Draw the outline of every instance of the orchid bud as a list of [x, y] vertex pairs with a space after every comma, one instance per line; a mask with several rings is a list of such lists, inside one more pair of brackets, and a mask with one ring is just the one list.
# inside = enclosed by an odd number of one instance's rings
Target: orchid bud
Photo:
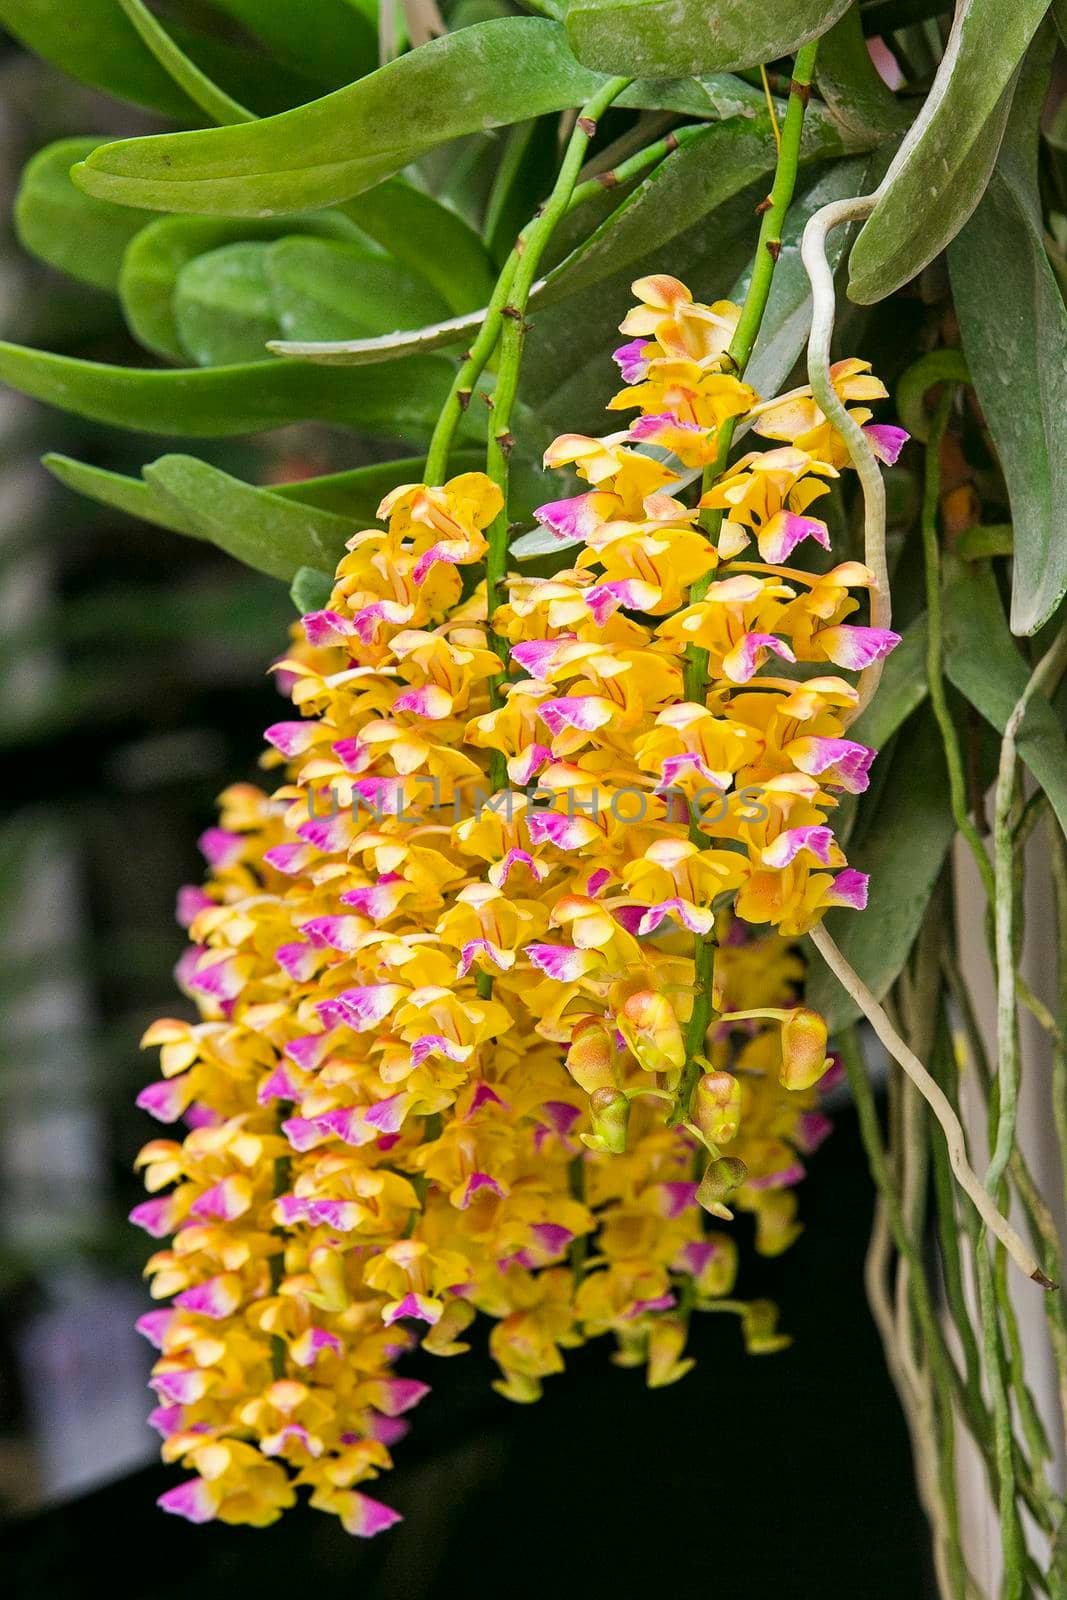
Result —
[[717, 1145], [727, 1143], [737, 1135], [741, 1108], [741, 1086], [737, 1079], [727, 1072], [712, 1072], [704, 1075], [697, 1084], [693, 1104], [693, 1120], [708, 1143]]
[[590, 1018], [576, 1025], [566, 1059], [566, 1068], [576, 1083], [590, 1096], [600, 1089], [614, 1087], [614, 1053], [611, 1034], [599, 1019]]
[[710, 1162], [699, 1185], [696, 1197], [699, 1204], [710, 1213], [724, 1220], [731, 1220], [732, 1214], [723, 1202], [747, 1178], [747, 1168], [741, 1160], [731, 1157], [720, 1157]]
[[789, 1014], [781, 1029], [781, 1046], [782, 1056], [778, 1082], [784, 1087], [791, 1090], [805, 1090], [814, 1086], [831, 1064], [827, 1052], [828, 1032], [825, 1020], [817, 1013], [807, 1007], [798, 1007]]
[[788, 1347], [793, 1342], [789, 1336], [777, 1332], [778, 1307], [770, 1300], [755, 1300], [748, 1305], [742, 1319], [742, 1333], [747, 1354], [772, 1354]]
[[593, 1135], [582, 1135], [583, 1142], [591, 1149], [617, 1154], [625, 1153], [627, 1145], [627, 1133], [630, 1115], [630, 1102], [623, 1092], [615, 1088], [604, 1087], [596, 1090], [589, 1100], [593, 1123]]
[[646, 1071], [667, 1074], [680, 1071], [686, 1060], [685, 1044], [677, 1017], [667, 997], [644, 989], [632, 995], [627, 999], [617, 1020], [618, 1028], [631, 1052]]

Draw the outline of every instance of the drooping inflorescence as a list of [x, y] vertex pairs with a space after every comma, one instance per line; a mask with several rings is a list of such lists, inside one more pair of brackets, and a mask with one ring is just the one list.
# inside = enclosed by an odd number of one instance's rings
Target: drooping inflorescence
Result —
[[[872, 752], [845, 736], [857, 689], [843, 676], [890, 650], [897, 636], [850, 622], [870, 574], [852, 560], [815, 575], [787, 564], [802, 540], [830, 546], [814, 506], [847, 461], [841, 442], [805, 389], [766, 404], [732, 372], [728, 349], [738, 308], [698, 305], [674, 278], [642, 279], [617, 358], [627, 385], [610, 405], [639, 415], [619, 434], [557, 439], [545, 464], [574, 467], [587, 489], [538, 512], [548, 542], [576, 549], [575, 565], [548, 578], [509, 577], [506, 600], [488, 620], [481, 568], [501, 493], [482, 473], [394, 490], [379, 508], [386, 525], [351, 539], [326, 609], [305, 617], [293, 653], [278, 666], [299, 716], [266, 730], [281, 788], [232, 787], [202, 844], [211, 870], [206, 888], [183, 890], [179, 909], [194, 942], [178, 974], [202, 1020], [157, 1022], [145, 1042], [162, 1045], [163, 1078], [139, 1099], [162, 1122], [186, 1122], [184, 1139], [154, 1139], [139, 1157], [152, 1196], [133, 1217], [164, 1245], [149, 1263], [153, 1296], [171, 1301], [140, 1324], [161, 1351], [152, 1379], [165, 1458], [189, 1470], [160, 1503], [195, 1520], [270, 1523], [304, 1486], [354, 1534], [375, 1534], [397, 1515], [366, 1492], [426, 1388], [397, 1369], [408, 1350], [454, 1355], [478, 1311], [488, 1316], [501, 1394], [532, 1401], [574, 1345], [611, 1332], [620, 1364], [645, 1366], [653, 1386], [682, 1377], [691, 1312], [731, 1296], [737, 1267], [731, 1207], [754, 1214], [757, 1250], [773, 1255], [793, 1242], [802, 1162], [828, 1131], [816, 1088], [829, 1065], [823, 1021], [798, 1003], [803, 964], [791, 942], [833, 905], [864, 906], [866, 881], [848, 866], [830, 825], [840, 795], [864, 790]], [[682, 496], [712, 460], [727, 418], [771, 442], [738, 458], [693, 504]], [[750, 1351], [780, 1347], [773, 1306], [734, 1301]], [[841, 398], [864, 403], [886, 392], [862, 362], [833, 369]], [[883, 458], [894, 459], [904, 436], [854, 412]], [[697, 652], [702, 694], [687, 699], [683, 669]]]

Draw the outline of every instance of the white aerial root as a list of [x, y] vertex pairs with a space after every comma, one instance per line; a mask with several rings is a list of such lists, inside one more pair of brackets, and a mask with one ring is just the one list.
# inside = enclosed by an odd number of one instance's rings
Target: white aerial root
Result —
[[1054, 1287], [1011, 1224], [1002, 1216], [974, 1172], [967, 1157], [964, 1133], [958, 1117], [940, 1086], [896, 1031], [888, 1015], [843, 955], [822, 924], [811, 930], [811, 940], [835, 976], [860, 1007], [886, 1049], [902, 1068], [926, 1101], [944, 1133], [950, 1166], [961, 1187], [970, 1198], [984, 1223], [1000, 1242], [1021, 1271], [1045, 1288]]
[[[870, 626], [881, 629], [890, 627], [891, 603], [886, 556], [886, 500], [881, 468], [861, 428], [852, 418], [833, 387], [830, 375], [830, 351], [836, 311], [836, 301], [833, 272], [826, 258], [826, 238], [835, 227], [867, 218], [875, 204], [876, 196], [869, 195], [832, 202], [813, 214], [805, 227], [801, 245], [801, 257], [811, 284], [813, 305], [808, 347], [808, 373], [811, 390], [820, 408], [844, 440], [861, 485], [864, 504], [864, 561], [873, 576], [870, 594]], [[883, 671], [880, 659], [864, 670], [859, 679], [859, 699], [845, 718], [846, 724], [854, 720], [873, 698]]]

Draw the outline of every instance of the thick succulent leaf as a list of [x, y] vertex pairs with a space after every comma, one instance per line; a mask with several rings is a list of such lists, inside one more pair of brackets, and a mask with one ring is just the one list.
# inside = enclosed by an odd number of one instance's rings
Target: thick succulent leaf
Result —
[[510, 129], [494, 164], [496, 169], [484, 212], [484, 236], [493, 261], [501, 267], [510, 252], [520, 231], [552, 187], [558, 160], [556, 140], [548, 118], [517, 124]]
[[[799, 254], [800, 238], [809, 216], [823, 205], [862, 190], [866, 163], [858, 160], [836, 162], [800, 195], [790, 211], [772, 291], [750, 367], [749, 379], [761, 394], [776, 392], [794, 365], [804, 345], [810, 319], [810, 288]], [[368, 365], [470, 341], [482, 323], [481, 312], [408, 331], [368, 338], [321, 343], [292, 340], [272, 342], [271, 349], [282, 355], [333, 365]], [[535, 287], [530, 300], [537, 320], [543, 306], [550, 306], [582, 288], [576, 277], [549, 278]], [[844, 253], [849, 230], [839, 229], [830, 237], [828, 256], [835, 268]], [[742, 299], [749, 277], [747, 269], [729, 292], [731, 299]], [[617, 274], [621, 261], [602, 256], [603, 270]], [[620, 296], [618, 318], [624, 313], [625, 302]]]
[[851, 251], [849, 295], [861, 304], [877, 302], [907, 282], [947, 246], [978, 205], [992, 171], [1009, 112], [1016, 73], [1047, 7], [1047, 0], [1019, 0], [1007, 7], [999, 0], [960, 0], [945, 53], [926, 101], [879, 186], [877, 204]]
[[[153, 56], [115, 0], [0, 0], [0, 24], [33, 52], [80, 81], [123, 99], [182, 121], [201, 121], [202, 114]], [[179, 24], [168, 28], [175, 41], [206, 74], [237, 99], [264, 113], [302, 102], [317, 91], [315, 82], [253, 52], [240, 50]]]
[[202, 540], [205, 536], [186, 514], [161, 500], [146, 482], [75, 460], [58, 453], [48, 453], [42, 459], [42, 464], [63, 485], [95, 502], [170, 531]]
[[143, 42], [181, 90], [197, 105], [210, 123], [227, 124], [254, 120], [256, 113], [229, 95], [205, 73], [180, 46], [172, 34], [143, 0], [117, 0], [120, 6]]
[[578, 59], [601, 70], [633, 76], [690, 77], [706, 72], [747, 67], [793, 53], [798, 46], [825, 32], [844, 12], [852, 0], [779, 0], [754, 6], [750, 0], [571, 0], [567, 13], [567, 33]]
[[871, 703], [851, 727], [849, 736], [879, 751], [928, 696], [928, 685], [926, 673], [927, 625], [925, 612], [903, 630], [900, 643], [887, 658], [877, 693]]
[[319, 420], [345, 425], [376, 436], [420, 443], [429, 437], [451, 384], [452, 364], [429, 355], [364, 374], [361, 370], [329, 369], [289, 362], [245, 363], [237, 366], [154, 371], [91, 362], [0, 342], [0, 381], [30, 396], [88, 419], [143, 432], [184, 437], [226, 437], [264, 431], [303, 420]]
[[[860, 843], [849, 849], [850, 865], [870, 874], [869, 902], [864, 912], [836, 909], [828, 913], [825, 926], [850, 963], [879, 999], [884, 996], [902, 969], [916, 937], [954, 834], [942, 744], [931, 715], [927, 710], [906, 723], [892, 752], [890, 769]], [[805, 1001], [825, 1016], [833, 1031], [857, 1019], [860, 1009], [813, 952], [807, 978]]]
[[326, 609], [333, 587], [333, 577], [328, 573], [310, 566], [301, 566], [294, 575], [290, 588], [290, 597], [298, 613], [305, 616], [308, 612]]
[[[427, 43], [334, 94], [257, 123], [129, 140], [99, 148], [77, 169], [76, 181], [98, 196], [152, 209], [214, 214], [262, 216], [329, 205], [367, 190], [429, 150], [451, 139], [581, 105], [604, 83], [604, 74], [586, 70], [574, 60], [560, 24], [538, 17], [509, 17], [478, 24]], [[673, 84], [641, 83], [631, 86], [621, 103], [676, 109]]]
[[[1028, 685], [1029, 670], [1009, 630], [993, 573], [986, 565], [953, 562], [944, 596], [945, 617], [944, 640], [946, 674], [962, 694], [997, 731], [1003, 734], [1012, 711]], [[1044, 695], [1033, 695], [1016, 738], [1019, 755], [1046, 794], [1062, 826], [1067, 833], [1067, 742], [1061, 720]]]
[[[423, 457], [410, 457], [270, 487], [271, 496], [332, 512], [358, 529], [374, 525], [380, 499], [400, 484], [419, 481], [423, 472]], [[208, 537], [199, 523], [174, 500], [164, 500], [148, 481], [119, 474], [53, 452], [43, 458], [43, 465], [62, 484], [89, 499], [156, 526], [199, 539]], [[450, 471], [475, 470], [484, 460], [484, 452], [455, 451], [450, 458]]]
[[299, 4], [279, 4], [277, 0], [213, 0], [215, 4], [263, 42], [273, 57], [316, 80], [325, 88], [338, 88], [373, 70], [378, 63], [378, 36], [368, 17], [346, 0], [299, 0]]
[[115, 289], [127, 244], [151, 217], [149, 213], [95, 199], [76, 188], [70, 180], [70, 167], [103, 141], [96, 137], [63, 139], [45, 147], [30, 160], [23, 171], [14, 209], [14, 221], [19, 243], [36, 257], [80, 281], [105, 290]]
[[900, 135], [912, 119], [907, 107], [897, 99], [876, 70], [867, 46], [858, 7], [850, 7], [820, 42], [816, 70], [816, 81], [821, 95], [832, 115], [847, 135], [874, 143]]
[[370, 256], [356, 244], [289, 236], [266, 248], [265, 270], [275, 318], [285, 339], [332, 340], [381, 335], [395, 330], [416, 329], [443, 316], [449, 308], [425, 281], [388, 258]]
[[320, 237], [363, 240], [360, 230], [338, 211], [264, 220], [246, 219], [233, 220], [190, 217], [157, 217], [139, 231], [126, 250], [119, 279], [119, 291], [127, 323], [134, 336], [150, 350], [180, 363], [189, 359], [180, 338], [175, 313], [175, 293], [179, 275], [186, 264], [203, 254], [231, 244], [259, 240], [272, 240], [298, 231]]
[[265, 345], [281, 331], [272, 298], [272, 286], [267, 267], [267, 243], [244, 241], [198, 255], [183, 267], [177, 278], [173, 305], [179, 341], [187, 356], [201, 366], [228, 365], [272, 359]]
[[326, 365], [365, 366], [398, 359], [420, 352], [432, 351], [468, 342], [475, 337], [484, 319], [484, 309], [410, 330], [399, 330], [385, 335], [335, 340], [272, 340], [269, 347], [272, 353]]
[[[758, 116], [709, 125], [672, 152], [592, 234], [550, 273], [541, 302], [545, 305], [589, 286], [670, 242], [763, 175], [774, 171], [776, 149], [768, 116], [765, 109]], [[842, 154], [845, 148], [838, 130], [828, 116], [817, 112], [805, 121], [801, 158], [809, 162]]]
[[1067, 310], [1046, 253], [1037, 176], [1038, 117], [1052, 51], [1044, 49], [1020, 87], [1020, 100], [985, 198], [949, 251], [951, 281], [969, 370], [997, 450], [1010, 496], [1014, 549], [1011, 627], [1016, 634], [1031, 635], [1047, 621], [1067, 591]]
[[332, 571], [343, 552], [346, 540], [360, 529], [351, 519], [249, 485], [192, 456], [168, 455], [144, 468], [144, 478], [155, 495], [191, 522], [201, 535], [249, 566], [290, 583], [301, 566], [315, 566]]
[[390, 63], [356, 83], [294, 111], [254, 124], [132, 140], [101, 148], [78, 173], [88, 192], [157, 209], [261, 215], [328, 205], [366, 190], [428, 149], [451, 138], [579, 104], [601, 79], [582, 68], [571, 57], [561, 26], [540, 18], [509, 18], [480, 24], [434, 41]]
[[418, 274], [435, 289], [451, 312], [460, 313], [480, 307], [490, 297], [496, 274], [479, 234], [452, 209], [401, 179], [390, 179], [357, 196], [343, 208], [343, 213], [396, 260]]

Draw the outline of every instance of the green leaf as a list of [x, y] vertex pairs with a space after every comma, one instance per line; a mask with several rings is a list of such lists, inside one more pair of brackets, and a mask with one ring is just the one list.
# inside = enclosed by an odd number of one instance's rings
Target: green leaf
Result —
[[416, 329], [443, 316], [449, 308], [425, 281], [388, 258], [370, 256], [356, 244], [289, 236], [267, 248], [266, 270], [275, 316], [285, 339], [334, 340], [382, 335], [394, 330]]
[[403, 330], [384, 335], [331, 341], [271, 340], [269, 347], [272, 353], [325, 365], [366, 366], [403, 358], [415, 353], [433, 351], [461, 343], [469, 343], [476, 335], [484, 320], [484, 307], [477, 312], [431, 324], [412, 330]]
[[1037, 181], [1038, 117], [1051, 51], [1043, 49], [1043, 60], [1027, 73], [997, 167], [981, 205], [949, 251], [950, 274], [968, 366], [1003, 469], [1011, 504], [1014, 549], [1011, 627], [1016, 634], [1032, 635], [1049, 619], [1067, 591], [1067, 326], [1067, 308], [1046, 254]]
[[[330, 96], [257, 123], [128, 140], [99, 148], [77, 169], [76, 180], [90, 194], [152, 209], [214, 214], [262, 216], [324, 206], [362, 193], [437, 145], [461, 136], [582, 105], [604, 82], [604, 73], [587, 71], [574, 60], [561, 25], [539, 17], [508, 17], [484, 22], [429, 42]], [[633, 84], [619, 103], [654, 108], [687, 109], [694, 90], [678, 85], [653, 82]], [[697, 96], [706, 101], [711, 91], [698, 89]]]
[[817, 86], [832, 115], [847, 135], [874, 143], [902, 134], [911, 119], [907, 109], [887, 86], [874, 66], [864, 35], [859, 9], [851, 6], [820, 42], [816, 67]]
[[180, 363], [189, 358], [180, 338], [175, 312], [175, 294], [180, 271], [196, 257], [230, 244], [256, 240], [272, 240], [300, 231], [317, 236], [361, 240], [360, 230], [338, 211], [274, 219], [247, 219], [233, 220], [190, 217], [157, 217], [138, 232], [126, 251], [119, 278], [119, 292], [128, 326], [137, 339], [150, 350]]
[[750, 0], [626, 0], [571, 0], [567, 14], [567, 33], [578, 59], [601, 70], [633, 76], [691, 77], [710, 71], [748, 67], [793, 53], [798, 46], [825, 32], [844, 12], [851, 0], [781, 0], [753, 5]]
[[[703, 128], [660, 163], [590, 237], [551, 272], [540, 301], [545, 305], [587, 287], [666, 244], [775, 167], [776, 149], [766, 110], [752, 119], [737, 118]], [[838, 130], [827, 116], [816, 114], [805, 122], [801, 160], [812, 161], [842, 154], [844, 149]]]
[[[399, 484], [421, 481], [424, 459], [416, 456], [270, 487], [271, 495], [337, 513], [359, 528], [373, 526], [380, 500]], [[146, 481], [102, 469], [53, 452], [43, 457], [43, 465], [60, 483], [98, 503], [170, 531], [201, 539], [206, 538], [201, 526], [172, 502], [165, 502]], [[484, 452], [456, 451], [450, 458], [450, 471], [457, 472], [476, 469], [484, 460]]]
[[261, 40], [275, 58], [331, 89], [347, 84], [374, 69], [378, 62], [377, 32], [355, 6], [343, 0], [300, 0], [300, 4], [279, 4], [277, 0], [213, 0], [216, 5]]
[[200, 539], [206, 537], [187, 515], [161, 501], [146, 482], [74, 460], [56, 452], [42, 456], [42, 464], [61, 484], [96, 502], [169, 531]]
[[883, 749], [893, 735], [925, 700], [928, 694], [926, 671], [927, 626], [925, 612], [903, 630], [900, 643], [887, 658], [876, 696], [849, 730], [849, 736], [877, 750]]
[[325, 608], [332, 592], [333, 582], [331, 575], [315, 567], [303, 566], [296, 571], [290, 589], [290, 597], [297, 611], [302, 615]]
[[0, 342], [0, 380], [19, 391], [84, 418], [144, 432], [185, 437], [227, 437], [263, 431], [304, 420], [332, 421], [377, 436], [421, 443], [428, 439], [451, 384], [452, 364], [432, 356], [421, 356], [365, 374], [361, 369], [325, 368], [293, 362], [248, 363], [237, 366], [154, 371], [95, 363]]
[[393, 258], [420, 275], [435, 289], [450, 310], [459, 314], [483, 306], [492, 292], [496, 274], [480, 237], [460, 216], [437, 200], [398, 178], [374, 186], [348, 203], [343, 211], [364, 233], [384, 247]]
[[371, 337], [396, 329], [416, 328], [448, 309], [427, 283], [377, 251], [354, 242], [288, 235], [273, 243], [243, 242], [198, 255], [179, 271], [174, 297], [174, 317], [181, 346], [198, 365], [219, 365], [270, 359], [266, 344], [284, 334], [298, 341]]
[[174, 316], [181, 348], [200, 366], [214, 366], [271, 359], [265, 344], [279, 334], [280, 326], [274, 307], [267, 265], [268, 245], [260, 242], [230, 244], [194, 257], [179, 272], [174, 299]]
[[[954, 562], [948, 568], [944, 600], [944, 657], [946, 674], [963, 695], [998, 732], [1003, 733], [1011, 713], [1027, 686], [1030, 672], [1009, 630], [991, 569]], [[1017, 736], [1018, 753], [1046, 794], [1065, 832], [1067, 828], [1067, 739], [1060, 719], [1045, 696], [1033, 695]]]
[[1067, 46], [1067, 0], [1052, 0], [1052, 14], [1061, 39]]
[[[881, 1000], [901, 971], [914, 942], [954, 834], [942, 744], [929, 710], [907, 722], [893, 749], [889, 772], [861, 843], [849, 850], [850, 865], [871, 875], [867, 910], [832, 909], [825, 918], [826, 928], [858, 974]], [[832, 1032], [857, 1019], [860, 1010], [814, 952], [808, 970], [805, 1001], [826, 1017]]]
[[983, 524], [973, 526], [963, 531], [956, 540], [955, 552], [961, 560], [969, 562], [1013, 555], [1013, 529], [1011, 524]]
[[580, 104], [602, 79], [582, 69], [570, 55], [562, 27], [545, 19], [516, 17], [486, 22], [432, 41], [327, 97], [259, 123], [130, 140], [100, 148], [79, 170], [79, 180], [91, 194], [157, 209], [259, 215], [319, 207], [356, 195], [409, 163], [423, 151], [452, 138]]
[[516, 124], [508, 133], [501, 156], [497, 159], [495, 176], [485, 209], [484, 236], [491, 255], [498, 266], [502, 266], [510, 252], [520, 231], [552, 187], [556, 162], [556, 143], [544, 118]]
[[999, 0], [961, 0], [933, 87], [880, 185], [877, 204], [851, 252], [849, 295], [864, 305], [880, 300], [910, 280], [950, 243], [980, 201], [994, 164], [1010, 108], [1016, 72], [1047, 7], [1047, 0], [1019, 0], [1007, 7]]
[[301, 566], [327, 567], [332, 571], [343, 552], [346, 540], [359, 530], [352, 520], [244, 483], [194, 457], [167, 454], [144, 469], [143, 476], [156, 497], [188, 519], [202, 536], [253, 568], [290, 583]]
[[[201, 112], [158, 63], [115, 0], [0, 0], [0, 24], [26, 47], [76, 79], [125, 100], [182, 121], [200, 121]], [[271, 111], [305, 100], [315, 85], [267, 59], [233, 47], [178, 24], [170, 30], [177, 44], [218, 84], [257, 110]]]
[[150, 213], [97, 200], [76, 188], [70, 180], [70, 166], [81, 160], [102, 141], [94, 136], [63, 139], [44, 147], [25, 165], [14, 207], [14, 223], [20, 244], [35, 256], [81, 282], [106, 290], [115, 290], [125, 248], [150, 217]]
[[118, 0], [120, 7], [147, 48], [176, 84], [211, 121], [221, 124], [237, 123], [253, 120], [256, 114], [225, 93], [181, 48], [171, 34], [142, 0]]

